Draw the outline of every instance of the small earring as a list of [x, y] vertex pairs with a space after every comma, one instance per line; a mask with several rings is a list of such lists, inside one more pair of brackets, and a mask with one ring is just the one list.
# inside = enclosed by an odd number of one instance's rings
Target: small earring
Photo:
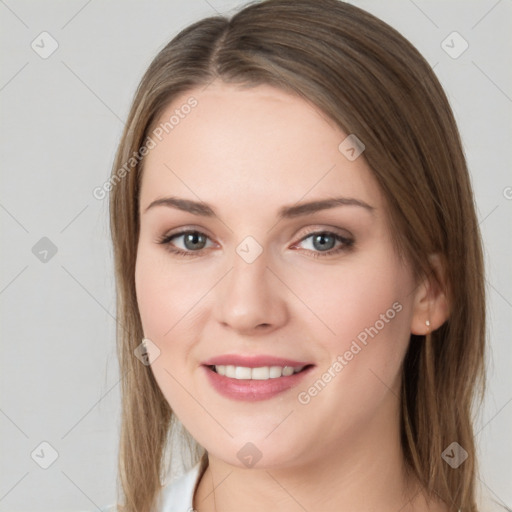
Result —
[[430, 334], [431, 330], [430, 328], [431, 324], [430, 325], [430, 320], [426, 320], [425, 325], [426, 323], [427, 329], [427, 334]]

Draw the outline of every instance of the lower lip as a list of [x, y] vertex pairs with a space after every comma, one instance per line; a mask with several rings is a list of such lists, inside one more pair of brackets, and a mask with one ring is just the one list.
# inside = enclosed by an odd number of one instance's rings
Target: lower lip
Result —
[[244, 401], [256, 401], [270, 399], [296, 386], [313, 369], [313, 365], [296, 374], [265, 380], [255, 380], [235, 379], [220, 375], [206, 366], [202, 366], [210, 382], [218, 393], [228, 398]]

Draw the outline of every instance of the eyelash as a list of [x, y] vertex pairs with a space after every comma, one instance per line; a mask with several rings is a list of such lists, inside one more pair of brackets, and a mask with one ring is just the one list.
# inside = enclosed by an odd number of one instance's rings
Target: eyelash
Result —
[[[346, 252], [352, 249], [354, 244], [354, 240], [350, 238], [344, 237], [336, 233], [328, 231], [314, 231], [303, 237], [298, 243], [300, 243], [315, 235], [326, 235], [333, 236], [338, 241], [343, 244], [336, 249], [331, 249], [326, 252], [306, 250], [308, 252], [315, 258], [321, 258], [335, 255], [342, 252]], [[202, 249], [197, 251], [185, 251], [177, 248], [171, 245], [171, 240], [189, 234], [198, 234], [206, 236], [208, 239], [207, 235], [197, 230], [186, 230], [180, 232], [162, 236], [157, 241], [158, 244], [165, 245], [166, 250], [178, 256], [191, 257], [199, 256], [206, 249]]]

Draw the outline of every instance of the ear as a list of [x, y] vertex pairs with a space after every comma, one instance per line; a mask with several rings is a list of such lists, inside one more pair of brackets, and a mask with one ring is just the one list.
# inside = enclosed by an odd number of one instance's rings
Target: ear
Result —
[[450, 312], [450, 307], [445, 276], [446, 275], [443, 261], [438, 254], [433, 254], [429, 256], [429, 260], [434, 270], [433, 274], [425, 276], [418, 285], [415, 292], [413, 312], [411, 323], [411, 333], [417, 335], [425, 335], [437, 329], [448, 319]]

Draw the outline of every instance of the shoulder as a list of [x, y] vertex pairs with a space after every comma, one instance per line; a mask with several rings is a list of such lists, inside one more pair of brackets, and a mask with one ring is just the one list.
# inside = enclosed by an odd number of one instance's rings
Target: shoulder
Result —
[[[161, 489], [157, 499], [156, 512], [194, 512], [193, 505], [193, 499], [196, 484], [200, 477], [201, 473], [201, 464], [199, 462], [187, 472], [165, 484]], [[100, 512], [118, 512], [116, 504], [112, 504], [101, 508]]]
[[161, 490], [159, 507], [156, 512], [193, 512], [193, 500], [195, 488], [201, 474], [201, 464], [199, 462], [187, 472], [163, 486]]

